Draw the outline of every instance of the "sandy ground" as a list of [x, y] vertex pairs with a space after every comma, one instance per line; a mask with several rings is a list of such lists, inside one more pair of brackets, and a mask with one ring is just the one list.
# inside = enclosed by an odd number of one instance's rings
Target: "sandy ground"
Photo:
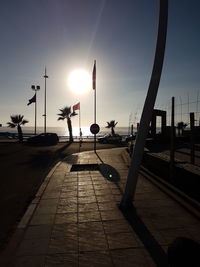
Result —
[[[33, 198], [42, 182], [52, 167], [62, 158], [70, 154], [79, 152], [79, 143], [74, 143], [69, 145], [65, 143], [60, 143], [54, 146], [41, 146], [35, 147], [24, 144], [12, 143], [0, 143], [0, 218], [0, 248], [4, 247], [9, 238], [26, 209], [28, 205]], [[82, 143], [81, 151], [93, 150], [94, 143]], [[97, 144], [97, 149], [111, 148], [116, 146], [115, 145]]]

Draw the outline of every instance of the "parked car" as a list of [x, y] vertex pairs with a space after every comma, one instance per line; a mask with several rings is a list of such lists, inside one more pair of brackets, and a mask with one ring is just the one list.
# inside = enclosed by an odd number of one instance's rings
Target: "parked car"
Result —
[[117, 134], [113, 135], [109, 134], [105, 134], [107, 135], [98, 138], [98, 141], [101, 143], [118, 143], [122, 141], [122, 137], [121, 136]]
[[128, 142], [136, 139], [136, 135], [131, 135], [127, 137], [126, 138], [125, 140], [128, 144]]
[[27, 141], [28, 143], [42, 145], [56, 145], [58, 143], [59, 139], [56, 133], [41, 133], [41, 134], [28, 138]]

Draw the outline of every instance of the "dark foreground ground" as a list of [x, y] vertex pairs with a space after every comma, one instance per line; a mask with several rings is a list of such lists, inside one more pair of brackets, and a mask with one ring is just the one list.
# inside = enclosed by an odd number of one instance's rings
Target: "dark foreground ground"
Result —
[[[68, 155], [82, 151], [86, 151], [93, 150], [95, 144], [86, 142], [82, 144], [82, 146], [79, 150], [79, 143], [68, 144], [64, 143], [60, 143], [54, 146], [39, 146], [41, 147], [28, 146], [24, 144], [12, 143], [0, 143], [0, 214], [1, 218], [0, 223], [0, 249], [5, 245], [19, 220], [24, 213], [28, 205], [33, 198], [42, 182], [52, 167], [61, 159]], [[97, 144], [97, 149], [112, 148], [117, 146], [108, 144]]]

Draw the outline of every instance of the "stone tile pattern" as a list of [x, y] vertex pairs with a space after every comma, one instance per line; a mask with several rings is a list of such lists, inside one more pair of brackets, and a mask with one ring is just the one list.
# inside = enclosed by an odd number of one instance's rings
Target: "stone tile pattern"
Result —
[[[74, 163], [106, 163], [117, 169], [121, 180], [115, 183], [106, 178], [98, 171], [67, 172], [65, 167], [66, 163], [64, 162], [55, 170], [34, 214], [26, 230], [24, 238], [19, 247], [12, 265], [16, 267], [27, 266], [47, 267], [60, 266], [124, 266], [156, 266], [141, 242], [121, 213], [117, 206], [121, 199], [121, 193], [124, 189], [128, 170], [121, 156], [121, 150], [116, 149], [110, 153], [102, 151], [98, 152], [98, 156], [91, 152], [86, 152], [78, 154]], [[177, 236], [187, 236], [200, 241], [199, 222], [143, 177], [140, 177], [137, 188], [135, 203], [138, 213], [140, 217], [156, 239], [165, 250], [170, 242]]]

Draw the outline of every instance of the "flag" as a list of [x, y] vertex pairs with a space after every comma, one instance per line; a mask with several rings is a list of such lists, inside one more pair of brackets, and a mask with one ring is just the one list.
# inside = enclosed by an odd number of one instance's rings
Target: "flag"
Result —
[[93, 84], [93, 89], [96, 90], [96, 59], [94, 62], [93, 72], [92, 76]]
[[76, 104], [73, 106], [73, 112], [76, 110], [80, 110], [80, 102]]
[[36, 92], [35, 94], [30, 100], [29, 98], [29, 103], [26, 105], [29, 105], [36, 102]]

